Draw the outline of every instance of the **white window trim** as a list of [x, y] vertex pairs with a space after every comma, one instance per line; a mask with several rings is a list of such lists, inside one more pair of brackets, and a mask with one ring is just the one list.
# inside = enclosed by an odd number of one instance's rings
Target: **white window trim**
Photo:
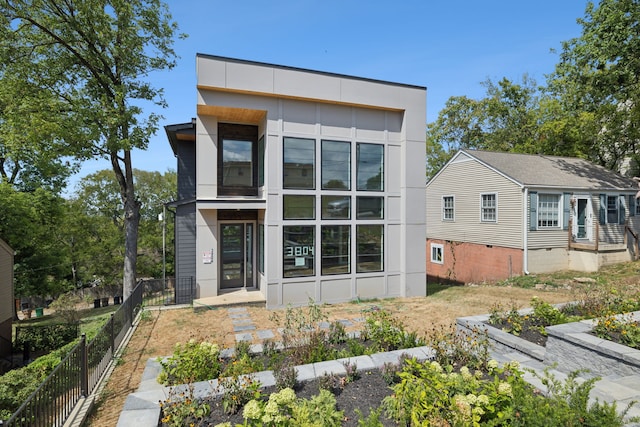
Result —
[[[498, 221], [498, 208], [499, 204], [498, 197], [498, 193], [496, 192], [488, 192], [486, 193], [481, 193], [479, 198], [480, 210], [479, 215], [480, 213], [480, 222], [485, 223], [497, 223]], [[493, 220], [485, 220], [483, 217], [483, 196], [489, 196], [487, 195], [491, 195], [495, 196], [495, 219]]]
[[617, 220], [613, 222], [609, 222], [609, 209], [608, 202], [610, 197], [614, 198], [615, 199], [616, 209], [616, 218], [620, 218], [620, 208], [621, 210], [620, 201], [620, 196], [616, 194], [609, 193], [605, 193], [605, 203], [606, 201], [605, 210], [605, 224], [618, 224], [620, 220]]
[[[536, 211], [537, 213], [536, 230], [554, 230], [563, 228], [563, 219], [564, 202], [562, 193], [550, 192], [539, 192], [538, 194]], [[547, 195], [559, 196], [558, 201], [558, 226], [540, 226], [540, 196]]]
[[[456, 215], [455, 208], [455, 196], [453, 195], [443, 195], [441, 199], [441, 217], [442, 221], [451, 222], [455, 222], [455, 213]], [[453, 218], [445, 218], [445, 198], [449, 197], [453, 199], [453, 208], [452, 206], [453, 214]]]
[[[430, 245], [430, 259], [432, 263], [440, 264], [444, 264], [444, 247], [442, 244], [432, 243]], [[440, 260], [434, 259], [433, 254], [434, 249], [438, 249], [440, 250], [441, 258]]]

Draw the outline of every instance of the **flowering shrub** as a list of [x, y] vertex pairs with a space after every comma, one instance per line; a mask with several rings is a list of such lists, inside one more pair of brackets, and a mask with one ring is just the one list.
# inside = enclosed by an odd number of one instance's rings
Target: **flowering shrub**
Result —
[[597, 319], [596, 323], [592, 331], [595, 335], [601, 338], [614, 341], [619, 342], [629, 347], [640, 349], [640, 324], [629, 314], [616, 316], [614, 315], [608, 315]]
[[435, 361], [420, 362], [408, 358], [400, 375], [400, 382], [393, 387], [393, 394], [384, 399], [383, 405], [388, 416], [401, 425], [475, 425], [485, 424], [494, 425], [496, 421], [506, 420], [513, 411], [513, 384], [523, 380], [517, 364], [508, 364], [500, 369], [495, 361], [490, 361], [488, 365], [491, 381], [483, 380], [484, 374], [480, 369], [473, 372], [465, 366], [455, 373], [451, 365], [442, 365]]
[[194, 388], [193, 384], [189, 384], [186, 391], [178, 391], [175, 389], [170, 389], [169, 398], [165, 401], [160, 401], [163, 416], [161, 422], [169, 426], [181, 427], [185, 425], [195, 425], [195, 423], [202, 420], [208, 416], [210, 412], [210, 406], [206, 403], [198, 400], [194, 398]]
[[[266, 427], [306, 426], [340, 426], [343, 415], [341, 411], [337, 411], [335, 398], [329, 391], [321, 390], [319, 394], [309, 399], [298, 399], [291, 388], [286, 388], [278, 392], [271, 394], [267, 401], [256, 399], [250, 401], [244, 406], [243, 413], [245, 423], [237, 426], [262, 426]], [[231, 427], [230, 423], [217, 424], [216, 427]]]
[[424, 345], [424, 341], [417, 336], [417, 334], [407, 332], [402, 322], [394, 317], [389, 313], [383, 310], [369, 311], [366, 317], [365, 328], [363, 332], [363, 337], [374, 342], [372, 351], [390, 351], [405, 348], [411, 348]]
[[185, 344], [178, 343], [174, 348], [174, 354], [165, 360], [161, 358], [157, 359], [163, 369], [158, 377], [158, 382], [165, 385], [185, 384], [190, 382], [201, 381], [217, 378], [221, 372], [222, 364], [220, 360], [220, 350], [217, 344], [206, 342], [199, 343], [192, 339]]
[[579, 372], [571, 373], [565, 382], [557, 380], [546, 370], [544, 376], [535, 375], [547, 387], [548, 395], [544, 395], [531, 387], [525, 380], [517, 362], [507, 363], [500, 367], [496, 360], [488, 360], [485, 370], [471, 370], [464, 365], [455, 371], [452, 365], [442, 365], [435, 361], [419, 362], [408, 358], [400, 375], [401, 381], [392, 388], [393, 393], [384, 399], [383, 406], [386, 414], [400, 425], [495, 426], [568, 426], [589, 425], [607, 427], [622, 426], [625, 415], [630, 406], [621, 414], [617, 414], [616, 405], [589, 401], [589, 394], [597, 378], [581, 381], [577, 379]]

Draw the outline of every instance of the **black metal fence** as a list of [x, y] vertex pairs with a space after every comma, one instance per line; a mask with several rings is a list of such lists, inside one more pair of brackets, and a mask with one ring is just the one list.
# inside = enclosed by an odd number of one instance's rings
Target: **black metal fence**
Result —
[[20, 407], [3, 426], [62, 426], [80, 399], [89, 395], [98, 384], [117, 348], [122, 342], [126, 334], [132, 326], [133, 320], [143, 305], [144, 283], [139, 283], [131, 294], [111, 317], [107, 323], [91, 341], [87, 342], [84, 334], [79, 342], [34, 392]]
[[142, 281], [144, 288], [143, 301], [145, 306], [155, 306], [181, 304], [191, 304], [195, 296], [194, 277], [182, 277], [180, 278], [154, 279], [147, 279]]

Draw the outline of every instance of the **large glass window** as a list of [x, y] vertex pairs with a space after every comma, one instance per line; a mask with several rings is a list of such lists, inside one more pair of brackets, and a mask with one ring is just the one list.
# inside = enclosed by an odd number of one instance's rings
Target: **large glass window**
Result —
[[560, 215], [559, 211], [560, 203], [560, 194], [539, 194], [538, 199], [538, 211], [537, 215], [538, 227], [540, 228], [559, 227], [559, 219]]
[[258, 155], [257, 138], [257, 127], [246, 125], [237, 125], [221, 123], [219, 127], [218, 152], [218, 194], [223, 195], [257, 195], [258, 176], [257, 159]]
[[315, 238], [315, 226], [283, 226], [283, 247], [284, 251], [283, 258], [283, 273], [284, 277], [314, 276], [315, 272], [314, 266]]
[[321, 169], [322, 179], [322, 189], [343, 190], [351, 190], [351, 145], [349, 142], [331, 141], [322, 140], [322, 165]]
[[322, 196], [321, 202], [322, 204], [322, 219], [350, 219], [351, 197], [347, 196]]
[[356, 219], [384, 219], [384, 197], [357, 197], [356, 205], [357, 214]]
[[356, 272], [366, 272], [383, 271], [383, 249], [384, 225], [357, 225], [357, 232], [356, 241], [357, 251]]
[[284, 137], [284, 160], [283, 187], [289, 189], [315, 189], [315, 140], [298, 138]]
[[337, 225], [335, 226], [322, 226], [321, 231], [322, 235], [321, 242], [321, 269], [322, 275], [341, 274], [350, 273], [350, 226], [346, 225]]
[[357, 143], [357, 190], [364, 191], [384, 191], [384, 146], [379, 144], [375, 144]]
[[264, 186], [264, 178], [265, 164], [264, 160], [265, 150], [265, 141], [263, 135], [258, 141], [258, 186]]
[[490, 194], [481, 194], [481, 221], [486, 222], [497, 222], [497, 196], [494, 192]]
[[311, 195], [283, 195], [284, 217], [285, 220], [296, 219], [315, 219], [315, 196]]

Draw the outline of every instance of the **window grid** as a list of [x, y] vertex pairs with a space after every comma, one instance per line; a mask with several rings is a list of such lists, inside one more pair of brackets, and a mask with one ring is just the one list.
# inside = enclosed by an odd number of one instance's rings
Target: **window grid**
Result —
[[618, 223], [618, 196], [606, 196], [607, 204], [607, 223], [614, 224]]
[[484, 222], [497, 222], [497, 196], [494, 192], [490, 194], [481, 194], [481, 220]]
[[452, 196], [443, 196], [442, 205], [443, 206], [442, 219], [446, 221], [453, 221], [454, 219], [454, 197]]
[[538, 227], [542, 228], [559, 227], [559, 219], [560, 195], [548, 194], [540, 194], [538, 198]]

